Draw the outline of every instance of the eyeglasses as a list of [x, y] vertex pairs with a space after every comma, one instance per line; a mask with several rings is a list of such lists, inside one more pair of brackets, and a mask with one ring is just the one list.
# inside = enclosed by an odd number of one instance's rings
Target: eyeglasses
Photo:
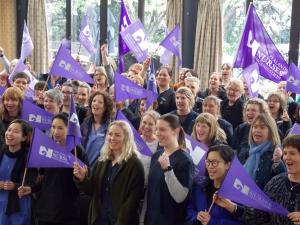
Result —
[[221, 163], [221, 161], [215, 160], [205, 160], [205, 163], [206, 167], [210, 167], [208, 166], [212, 165], [212, 167], [216, 167], [220, 164], [218, 163]]
[[62, 94], [71, 95], [72, 93], [73, 92], [67, 91], [62, 91]]
[[236, 92], [240, 92], [240, 90], [238, 89], [228, 88], [227, 91], [230, 92], [228, 91]]

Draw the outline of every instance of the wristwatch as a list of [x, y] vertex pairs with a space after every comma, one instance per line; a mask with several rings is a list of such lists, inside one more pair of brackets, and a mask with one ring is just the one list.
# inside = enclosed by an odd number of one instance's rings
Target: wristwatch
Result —
[[165, 170], [164, 168], [163, 172], [167, 172], [172, 170], [172, 167], [169, 165]]

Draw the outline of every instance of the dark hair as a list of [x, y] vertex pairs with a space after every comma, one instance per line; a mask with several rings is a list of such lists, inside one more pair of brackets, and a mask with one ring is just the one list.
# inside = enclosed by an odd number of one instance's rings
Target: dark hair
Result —
[[66, 126], [68, 126], [68, 114], [64, 112], [60, 112], [62, 113], [59, 113], [53, 116], [52, 119], [52, 123], [55, 119], [59, 119], [63, 121]]
[[174, 76], [173, 75], [172, 70], [169, 66], [164, 65], [160, 67], [159, 70], [160, 72], [162, 69], [166, 69], [170, 77]]
[[288, 135], [283, 141], [283, 148], [288, 147], [293, 147], [297, 149], [300, 154], [300, 135]]
[[189, 70], [185, 71], [184, 75], [186, 76], [188, 72], [189, 73], [193, 76], [191, 77], [197, 77], [198, 79], [198, 75], [196, 71], [192, 69], [187, 69]]
[[22, 148], [29, 147], [31, 143], [32, 135], [32, 128], [30, 124], [23, 120], [19, 119], [16, 119], [12, 121], [9, 125], [10, 127], [10, 125], [15, 123], [20, 124], [22, 131], [23, 138], [25, 135], [26, 137], [26, 138], [21, 144]]
[[113, 113], [113, 110], [114, 104], [112, 100], [108, 94], [100, 91], [96, 91], [90, 96], [89, 101], [90, 116], [93, 122], [94, 122], [94, 118], [92, 114], [92, 107], [91, 107], [93, 100], [97, 95], [101, 95], [103, 98], [104, 102], [104, 106], [105, 108], [103, 114], [101, 123], [102, 122], [109, 123]]
[[162, 120], [166, 121], [173, 130], [179, 128], [178, 144], [179, 144], [180, 148], [186, 148], [185, 135], [184, 131], [180, 123], [179, 117], [176, 115], [168, 113], [169, 114], [165, 114], [161, 116], [160, 116], [158, 120]]
[[207, 152], [207, 158], [210, 152], [218, 152], [221, 157], [225, 162], [226, 163], [232, 162], [232, 161], [234, 157], [234, 153], [233, 149], [229, 146], [224, 144], [219, 144], [209, 147], [209, 148]]
[[300, 104], [298, 104], [295, 110], [295, 114], [294, 117], [296, 121], [296, 122], [300, 123], [300, 117], [299, 113], [300, 109]]
[[26, 79], [28, 84], [30, 83], [30, 79], [29, 75], [24, 72], [20, 72], [16, 74], [13, 76], [13, 82], [17, 79], [21, 78], [25, 78]]
[[[35, 90], [42, 90], [47, 91], [49, 89], [48, 84], [47, 86], [45, 81], [39, 81], [35, 84], [34, 89]], [[45, 90], [44, 88], [45, 86]]]

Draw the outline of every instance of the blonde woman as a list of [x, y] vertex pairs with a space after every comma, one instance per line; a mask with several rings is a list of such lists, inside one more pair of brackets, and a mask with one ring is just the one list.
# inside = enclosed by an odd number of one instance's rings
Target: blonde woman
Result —
[[180, 87], [176, 92], [175, 96], [175, 100], [177, 109], [171, 112], [171, 113], [176, 115], [179, 117], [181, 125], [185, 132], [186, 133], [190, 135], [191, 134], [194, 123], [195, 120], [198, 115], [198, 113], [197, 113], [192, 110], [194, 105], [194, 96], [189, 88], [185, 87]]
[[226, 135], [222, 129], [220, 128], [218, 123], [216, 119], [212, 114], [208, 113], [202, 113], [196, 118], [192, 133], [192, 137], [196, 140], [204, 144], [208, 147], [212, 146], [217, 144], [226, 143]]
[[134, 139], [132, 131], [128, 123], [121, 121], [115, 121], [110, 124], [104, 145], [99, 159], [96, 163], [90, 177], [87, 176], [87, 168], [79, 166], [76, 162], [74, 165], [74, 175], [77, 181], [77, 186], [87, 194], [92, 196], [88, 221], [89, 225], [111, 225], [115, 224], [130, 225], [135, 225], [139, 224], [138, 213], [139, 204], [143, 197], [144, 191], [144, 171]]

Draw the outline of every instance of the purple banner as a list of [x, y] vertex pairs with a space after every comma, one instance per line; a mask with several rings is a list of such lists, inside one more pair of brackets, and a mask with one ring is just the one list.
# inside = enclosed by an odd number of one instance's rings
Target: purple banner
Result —
[[120, 111], [122, 110], [118, 110], [116, 116], [115, 120], [122, 120], [127, 122], [130, 126], [133, 132], [136, 144], [138, 149], [141, 154], [146, 156], [151, 157], [153, 153], [151, 151], [147, 145], [143, 140], [140, 135], [128, 120], [125, 115]]
[[120, 33], [121, 36], [124, 41], [128, 47], [133, 53], [138, 62], [143, 62], [148, 56], [148, 45], [147, 36], [144, 29], [143, 25], [140, 20], [137, 20], [137, 21], [131, 24], [126, 28], [122, 31]]
[[290, 91], [296, 93], [300, 93], [300, 71], [298, 67], [293, 63], [291, 63], [289, 67], [289, 76], [287, 81], [287, 85], [286, 87], [287, 91]]
[[2, 96], [6, 89], [6, 87], [0, 86], [0, 96]]
[[52, 119], [53, 115], [50, 113], [41, 108], [27, 100], [23, 100], [22, 110], [21, 119], [22, 119], [29, 122], [32, 126], [36, 127], [42, 130], [46, 130], [51, 128], [52, 123]]
[[[121, 32], [126, 28], [132, 23], [128, 14], [124, 0], [121, 0], [120, 18], [119, 29], [119, 43], [118, 41], [119, 49], [119, 58], [123, 57], [124, 55], [130, 51], [126, 44], [123, 40], [120, 34], [120, 32]], [[123, 71], [118, 71], [121, 73], [124, 71], [122, 70]]]
[[57, 76], [61, 76], [67, 78], [82, 81], [84, 81], [88, 83], [94, 83], [94, 81], [78, 63], [70, 54], [66, 48], [65, 48], [61, 45], [57, 53], [56, 57], [54, 61], [51, 69], [49, 73]]
[[61, 45], [65, 48], [71, 51], [71, 41], [65, 38], [61, 41]]
[[76, 147], [76, 145], [82, 144], [81, 143], [81, 137], [82, 139], [81, 132], [79, 122], [74, 102], [73, 96], [72, 95], [71, 99], [69, 117], [68, 124], [67, 137], [66, 141], [67, 149], [68, 150], [70, 151]]
[[179, 25], [176, 25], [174, 29], [170, 32], [160, 44], [160, 45], [164, 47], [171, 52], [176, 56], [178, 57], [179, 65], [181, 65], [181, 57], [180, 50], [181, 46], [180, 31]]
[[[56, 143], [46, 135], [38, 129], [35, 129], [32, 141], [29, 158], [28, 159], [28, 163], [27, 167], [30, 168], [73, 168], [73, 163], [75, 162], [75, 158], [73, 154], [65, 149], [61, 146]], [[85, 165], [77, 158], [78, 163], [82, 166]]]
[[272, 201], [256, 184], [248, 174], [237, 158], [235, 157], [228, 172], [223, 181], [218, 193], [221, 197], [227, 198], [237, 203], [264, 211], [278, 214], [282, 215], [287, 216], [288, 210], [283, 207], [277, 203]]
[[164, 49], [164, 51], [160, 57], [160, 63], [163, 65], [169, 65], [172, 58], [172, 52], [168, 51], [170, 50]]
[[20, 60], [23, 61], [29, 56], [32, 54], [33, 48], [33, 43], [29, 33], [28, 28], [25, 21], [24, 20], [24, 24], [23, 33], [22, 42], [21, 53]]
[[259, 67], [259, 74], [264, 77], [277, 83], [284, 80], [287, 80], [288, 70], [288, 65], [278, 50], [270, 37], [264, 27], [261, 21], [256, 12], [254, 5], [250, 3], [247, 19], [242, 36], [240, 43], [233, 66], [235, 68], [245, 68], [254, 63], [257, 62]]
[[205, 165], [206, 153], [208, 149], [205, 145], [197, 141], [190, 136], [186, 134], [185, 133], [185, 138], [187, 150], [188, 150], [191, 157], [194, 163], [197, 175], [202, 175], [202, 177], [205, 173], [206, 166]]
[[93, 42], [88, 22], [88, 18], [85, 14], [82, 20], [81, 26], [81, 30], [79, 36], [80, 43], [83, 45], [90, 54], [94, 54], [96, 52], [96, 48], [93, 46]]
[[298, 123], [294, 123], [294, 124], [289, 133], [290, 134], [300, 134], [300, 125]]
[[249, 94], [250, 97], [253, 98], [258, 97], [259, 85], [259, 69], [257, 63], [255, 63], [247, 67], [242, 71], [242, 75], [244, 78], [246, 82], [248, 88]]

